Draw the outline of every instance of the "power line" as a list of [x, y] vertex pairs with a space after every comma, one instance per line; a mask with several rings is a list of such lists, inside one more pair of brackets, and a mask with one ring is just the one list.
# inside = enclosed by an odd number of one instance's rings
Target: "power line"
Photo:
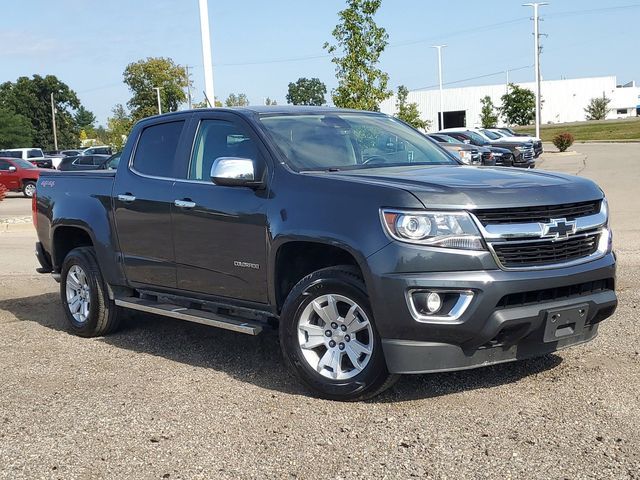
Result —
[[[468, 81], [480, 79], [504, 74], [505, 70], [501, 70], [501, 71], [480, 75], [443, 83], [443, 86], [456, 84], [463, 83]], [[423, 90], [439, 87], [439, 83], [427, 86], [412, 89], [412, 91]], [[534, 65], [528, 65], [515, 68], [510, 68], [507, 70], [511, 72], [530, 68]]]

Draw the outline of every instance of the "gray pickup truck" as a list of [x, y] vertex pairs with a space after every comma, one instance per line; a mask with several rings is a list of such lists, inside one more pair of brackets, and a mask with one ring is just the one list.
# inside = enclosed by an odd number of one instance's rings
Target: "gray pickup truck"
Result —
[[141, 311], [254, 335], [266, 328], [278, 328], [285, 363], [308, 388], [326, 398], [351, 401], [370, 397], [390, 386], [399, 374], [436, 372], [466, 369], [542, 355], [594, 339], [600, 323], [616, 309], [615, 270], [607, 203], [601, 188], [587, 179], [547, 172], [461, 165], [431, 140], [400, 121], [378, 113], [321, 108], [275, 107], [185, 111], [144, 119], [133, 128], [116, 171], [42, 172], [37, 187], [34, 216], [39, 239], [36, 248], [41, 273], [52, 273], [60, 282], [61, 302], [72, 332], [87, 337], [109, 334], [117, 327], [122, 309]]

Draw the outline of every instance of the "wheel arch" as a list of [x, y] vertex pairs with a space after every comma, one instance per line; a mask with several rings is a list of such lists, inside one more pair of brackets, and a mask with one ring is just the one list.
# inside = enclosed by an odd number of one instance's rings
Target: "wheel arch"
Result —
[[272, 250], [270, 265], [270, 296], [277, 313], [280, 313], [287, 296], [296, 283], [307, 275], [313, 272], [324, 268], [342, 265], [349, 265], [358, 269], [367, 287], [367, 279], [369, 275], [369, 269], [365, 257], [359, 252], [342, 242], [321, 241], [317, 239], [305, 238], [292, 238], [278, 243]]

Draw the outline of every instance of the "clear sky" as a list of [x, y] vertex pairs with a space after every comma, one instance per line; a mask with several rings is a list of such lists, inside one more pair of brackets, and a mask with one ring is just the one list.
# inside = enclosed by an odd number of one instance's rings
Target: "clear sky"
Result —
[[[130, 96], [121, 75], [128, 63], [150, 56], [168, 56], [179, 64], [192, 66], [195, 100], [202, 101], [203, 75], [197, 0], [0, 0], [0, 82], [37, 74], [54, 74], [76, 91], [84, 105], [95, 114], [103, 125], [115, 103], [126, 103]], [[514, 81], [533, 81], [533, 43], [531, 9], [514, 0], [456, 1], [384, 0], [376, 21], [388, 30], [390, 44], [382, 58], [381, 67], [389, 73], [391, 88], [404, 84], [410, 89], [434, 86], [437, 82], [437, 59], [432, 44], [447, 43], [443, 56], [444, 83], [477, 77], [482, 77], [453, 84], [457, 86], [505, 82], [506, 69], [514, 69], [509, 78]], [[216, 97], [223, 99], [231, 92], [247, 94], [252, 104], [261, 104], [267, 96], [284, 104], [288, 83], [302, 77], [319, 77], [330, 89], [336, 85], [333, 65], [321, 45], [332, 40], [331, 32], [337, 21], [337, 12], [345, 6], [345, 0], [209, 0]], [[541, 8], [541, 32], [549, 35], [543, 39], [542, 74], [547, 79], [608, 75], [616, 75], [619, 82], [640, 81], [640, 1], [550, 0], [550, 5]]]

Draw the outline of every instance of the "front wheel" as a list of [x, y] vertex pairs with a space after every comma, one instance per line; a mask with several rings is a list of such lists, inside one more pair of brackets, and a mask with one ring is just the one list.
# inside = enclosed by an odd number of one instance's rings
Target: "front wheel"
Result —
[[293, 372], [305, 385], [324, 398], [346, 401], [362, 400], [373, 397], [392, 385], [398, 377], [388, 372], [364, 283], [356, 270], [348, 266], [328, 268], [315, 272], [302, 279], [292, 290], [284, 305], [280, 322], [280, 343], [286, 362]]
[[32, 181], [28, 181], [24, 183], [22, 191], [23, 191], [24, 196], [28, 198], [32, 198], [35, 193], [36, 189], [36, 183]]

